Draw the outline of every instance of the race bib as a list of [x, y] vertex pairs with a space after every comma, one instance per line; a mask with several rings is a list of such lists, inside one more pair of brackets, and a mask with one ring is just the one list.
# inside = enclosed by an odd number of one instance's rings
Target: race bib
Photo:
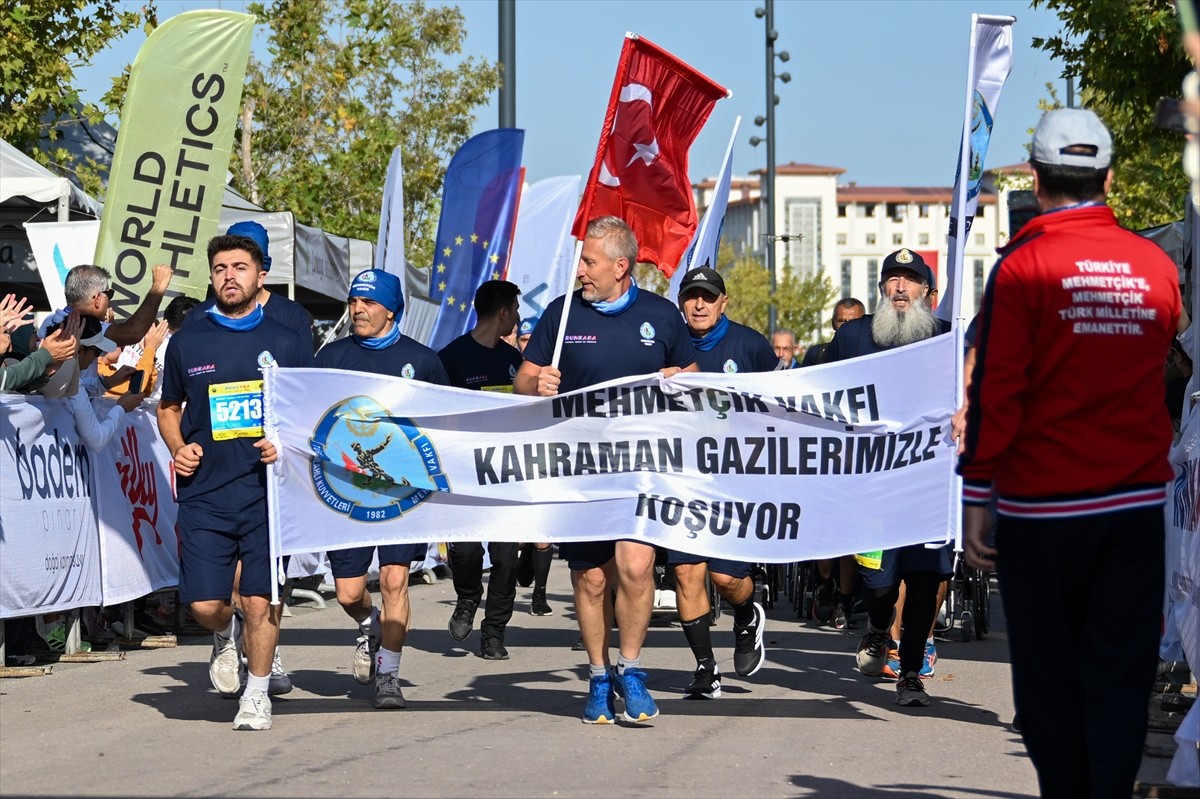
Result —
[[879, 570], [882, 565], [882, 550], [877, 550], [869, 552], [857, 554], [854, 556], [857, 563], [862, 567], [873, 570]]
[[212, 439], [216, 441], [240, 438], [263, 438], [263, 380], [215, 384], [210, 385], [208, 390]]

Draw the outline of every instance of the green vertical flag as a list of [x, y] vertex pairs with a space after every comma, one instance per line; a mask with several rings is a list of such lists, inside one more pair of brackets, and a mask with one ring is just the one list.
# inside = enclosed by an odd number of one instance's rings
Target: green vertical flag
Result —
[[167, 298], [184, 294], [203, 299], [208, 281], [206, 244], [216, 234], [254, 26], [254, 16], [226, 11], [208, 10], [182, 13], [155, 30], [141, 48], [132, 66], [94, 261], [112, 272], [113, 306], [117, 320], [128, 318], [150, 286], [152, 265], [165, 262], [176, 269]]

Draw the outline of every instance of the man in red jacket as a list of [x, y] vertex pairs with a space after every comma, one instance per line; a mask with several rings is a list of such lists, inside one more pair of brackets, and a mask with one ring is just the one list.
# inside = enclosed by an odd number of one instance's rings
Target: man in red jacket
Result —
[[[1156, 245], [1120, 227], [1104, 200], [1111, 184], [1111, 136], [1097, 116], [1083, 109], [1064, 109], [1046, 113], [1035, 131], [1031, 159], [1039, 215], [1025, 225], [1002, 252], [983, 297], [968, 411], [966, 447], [959, 466], [964, 479], [964, 545], [970, 565], [998, 571], [1008, 628], [1014, 696], [1023, 735], [1044, 796], [1129, 796], [1140, 762], [1147, 725], [1148, 700], [1155, 677], [1164, 575], [1164, 500], [1172, 472], [1166, 456], [1173, 435], [1164, 400], [1163, 364], [1182, 308], [1175, 265]], [[999, 513], [994, 548], [987, 539], [992, 492]]]

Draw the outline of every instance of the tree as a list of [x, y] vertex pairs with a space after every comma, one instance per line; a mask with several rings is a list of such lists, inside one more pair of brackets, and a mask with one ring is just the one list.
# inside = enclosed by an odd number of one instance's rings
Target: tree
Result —
[[1061, 34], [1048, 38], [1034, 38], [1033, 44], [1064, 62], [1063, 78], [1078, 77], [1083, 105], [1097, 111], [1112, 133], [1114, 141], [1114, 181], [1110, 202], [1123, 225], [1136, 230], [1181, 219], [1189, 182], [1181, 167], [1183, 136], [1156, 128], [1153, 123], [1154, 108], [1159, 97], [1181, 95], [1181, 80], [1191, 67], [1180, 44], [1180, 27], [1171, 0], [1031, 0], [1031, 7], [1053, 10], [1064, 25]]
[[[9, 0], [0, 14], [0, 136], [45, 165], [69, 174], [71, 158], [63, 148], [53, 145], [58, 136], [56, 126], [84, 120], [94, 124], [115, 110], [124, 93], [124, 76], [114, 79], [114, 86], [98, 104], [82, 103], [75, 81], [75, 71], [89, 64], [94, 56], [127, 33], [142, 26], [148, 34], [157, 24], [157, 12], [152, 0], [138, 10], [120, 10], [118, 0]], [[105, 168], [91, 161], [76, 170], [76, 177], [85, 190], [98, 191]]]
[[474, 111], [498, 85], [498, 67], [474, 57], [447, 63], [459, 55], [465, 33], [463, 14], [455, 7], [428, 7], [422, 1], [401, 4], [380, 0], [281, 0], [269, 6], [255, 3], [248, 7], [269, 30], [269, 61], [251, 60], [243, 102], [241, 154], [234, 160], [235, 186], [252, 200], [268, 208], [287, 208], [301, 220], [341, 235], [374, 240], [377, 234], [382, 187], [391, 153], [397, 144], [402, 148], [408, 259], [418, 265], [429, 265], [436, 234], [442, 180], [449, 158], [470, 134]]

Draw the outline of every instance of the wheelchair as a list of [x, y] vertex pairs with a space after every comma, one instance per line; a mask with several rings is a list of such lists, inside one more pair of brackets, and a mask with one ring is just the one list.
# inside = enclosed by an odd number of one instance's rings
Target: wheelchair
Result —
[[992, 591], [991, 586], [991, 573], [972, 568], [965, 561], [963, 553], [959, 552], [955, 554], [954, 568], [943, 609], [945, 622], [941, 627], [941, 634], [945, 635], [956, 629], [961, 640], [965, 642], [985, 638], [990, 631]]

